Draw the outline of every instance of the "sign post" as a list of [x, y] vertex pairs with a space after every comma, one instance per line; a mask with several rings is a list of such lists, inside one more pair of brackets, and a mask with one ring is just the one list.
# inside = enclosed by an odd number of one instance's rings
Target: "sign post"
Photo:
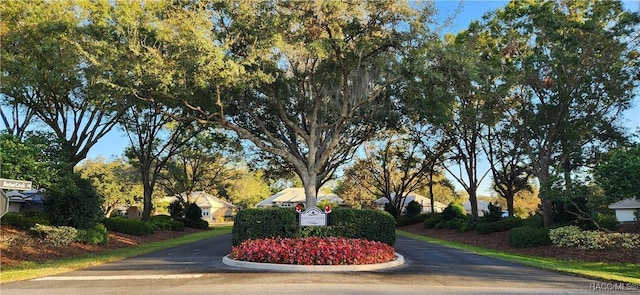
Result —
[[4, 190], [0, 189], [0, 217], [1, 217], [8, 212], [9, 208], [9, 197], [5, 194]]

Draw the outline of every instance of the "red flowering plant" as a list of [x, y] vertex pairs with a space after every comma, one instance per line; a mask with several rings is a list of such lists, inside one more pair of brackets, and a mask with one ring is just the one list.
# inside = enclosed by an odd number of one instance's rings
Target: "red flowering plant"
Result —
[[307, 265], [350, 265], [382, 263], [392, 261], [395, 257], [395, 249], [387, 244], [363, 239], [352, 239], [341, 237], [330, 237], [284, 238], [277, 237], [263, 239], [247, 240], [236, 246], [232, 247], [230, 258], [237, 260], [264, 263]]

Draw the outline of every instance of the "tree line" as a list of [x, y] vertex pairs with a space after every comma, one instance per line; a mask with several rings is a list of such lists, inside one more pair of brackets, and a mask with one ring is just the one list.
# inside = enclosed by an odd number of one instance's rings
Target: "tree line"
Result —
[[[131, 144], [125, 153], [139, 172], [142, 185], [143, 219], [151, 215], [153, 190], [176, 158], [187, 150], [203, 152], [193, 159], [211, 156], [211, 148], [224, 150], [227, 140], [244, 140], [259, 149], [262, 162], [298, 176], [305, 189], [307, 204], [314, 204], [318, 190], [361, 154], [367, 157], [354, 163], [370, 170], [359, 178], [354, 171], [343, 173], [375, 194], [392, 199], [391, 194], [405, 195], [424, 184], [434, 185], [438, 175], [448, 170], [467, 192], [474, 217], [478, 217], [477, 190], [480, 182], [491, 176], [496, 192], [505, 199], [509, 212], [513, 214], [513, 196], [533, 183], [540, 191], [545, 226], [552, 225], [556, 201], [571, 202], [578, 191], [595, 190], [591, 172], [611, 151], [634, 146], [618, 115], [629, 107], [637, 92], [640, 56], [638, 49], [640, 14], [625, 10], [620, 1], [514, 1], [476, 21], [457, 34], [441, 36], [433, 3], [392, 1], [172, 1], [122, 2], [102, 1], [11, 1], [1, 7], [2, 119], [6, 132], [25, 141], [28, 129], [41, 122], [48, 127], [59, 146], [57, 163], [70, 172], [102, 137], [116, 127], [125, 131]], [[479, 161], [489, 159], [490, 171], [479, 171]], [[175, 178], [166, 185], [189, 185], [187, 180]], [[225, 130], [225, 139], [216, 138], [215, 130]]]

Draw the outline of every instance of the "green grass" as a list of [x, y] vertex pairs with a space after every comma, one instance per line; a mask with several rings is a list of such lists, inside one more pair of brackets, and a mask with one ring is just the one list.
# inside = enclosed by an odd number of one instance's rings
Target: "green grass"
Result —
[[0, 272], [0, 283], [22, 280], [54, 275], [111, 262], [131, 257], [145, 254], [182, 245], [225, 234], [231, 233], [231, 226], [216, 227], [212, 230], [204, 231], [183, 236], [178, 238], [140, 245], [128, 248], [117, 249], [74, 257], [42, 262], [27, 262], [12, 266], [3, 266]]
[[587, 277], [619, 282], [630, 283], [640, 285], [640, 264], [635, 264], [613, 263], [615, 264], [586, 262], [531, 256], [505, 252], [477, 247], [455, 242], [445, 241], [397, 230], [397, 234], [414, 239], [454, 248], [476, 253], [482, 255], [538, 268], [568, 273], [575, 274]]

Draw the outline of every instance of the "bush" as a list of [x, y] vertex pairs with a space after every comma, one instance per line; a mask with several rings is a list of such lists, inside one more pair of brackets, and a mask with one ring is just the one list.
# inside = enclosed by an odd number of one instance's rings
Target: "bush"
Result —
[[94, 245], [103, 245], [108, 243], [109, 239], [107, 228], [102, 224], [98, 224], [92, 229], [84, 229], [78, 230], [77, 241], [85, 244]]
[[179, 200], [175, 200], [169, 204], [168, 209], [169, 213], [172, 218], [176, 220], [184, 218], [184, 210], [185, 212], [182, 202]]
[[634, 249], [640, 247], [640, 234], [624, 233], [607, 233], [600, 231], [583, 230], [576, 226], [566, 226], [550, 230], [549, 236], [553, 245], [560, 247], [574, 247], [580, 249], [600, 249], [621, 247], [622, 248]]
[[16, 212], [8, 212], [0, 219], [0, 223], [3, 225], [15, 226], [15, 227], [26, 230], [30, 229], [37, 224], [46, 225], [50, 225], [50, 221], [45, 214], [34, 215], [30, 217], [24, 215]]
[[409, 217], [414, 217], [421, 213], [422, 211], [422, 207], [419, 203], [414, 200], [413, 200], [407, 204], [406, 209], [406, 216]]
[[403, 226], [415, 224], [419, 223], [423, 223], [427, 218], [430, 215], [426, 214], [419, 214], [412, 217], [406, 216], [400, 216], [397, 221], [397, 226]]
[[450, 221], [456, 219], [462, 218], [466, 216], [466, 212], [464, 208], [461, 204], [453, 202], [451, 202], [443, 211], [441, 214], [442, 219], [445, 221]]
[[527, 218], [522, 221], [522, 226], [532, 227], [537, 228], [543, 228], [544, 226], [543, 216], [539, 214], [535, 214]]
[[39, 237], [47, 244], [55, 247], [59, 247], [68, 245], [77, 240], [78, 232], [75, 228], [66, 226], [54, 226], [37, 224], [30, 229], [34, 233]]
[[549, 231], [544, 228], [537, 228], [524, 226], [511, 229], [508, 234], [508, 241], [509, 245], [519, 248], [535, 247], [539, 246], [548, 245], [551, 243], [549, 236]]
[[108, 230], [134, 235], [141, 236], [155, 233], [154, 232], [154, 226], [150, 223], [139, 220], [128, 219], [123, 217], [113, 217], [104, 220], [104, 224]]
[[466, 232], [475, 228], [475, 222], [472, 217], [465, 216], [451, 220], [442, 220], [436, 224], [435, 224], [434, 228], [439, 229], [444, 229], [457, 230], [461, 232]]
[[61, 226], [68, 226], [80, 229], [87, 229], [95, 227], [104, 217], [101, 207], [103, 202], [102, 198], [93, 188], [89, 180], [83, 179], [78, 175], [74, 174], [60, 176], [54, 184], [45, 191], [46, 197], [44, 203], [45, 212], [49, 215], [51, 224]]
[[182, 221], [184, 225], [184, 227], [186, 227], [198, 229], [208, 229], [209, 227], [209, 223], [206, 221], [201, 219], [195, 220], [187, 219], [183, 219]]
[[488, 212], [485, 212], [484, 216], [481, 217], [482, 220], [488, 222], [497, 221], [502, 219], [502, 207], [498, 204], [494, 205], [491, 201], [488, 205]]
[[615, 215], [609, 215], [601, 214], [596, 217], [597, 221], [600, 226], [609, 230], [614, 231], [618, 229], [618, 222]]
[[509, 230], [518, 227], [522, 226], [522, 220], [518, 217], [513, 216], [509, 217], [496, 221], [490, 222], [482, 222], [476, 225], [476, 229], [479, 234], [487, 234], [495, 232], [500, 232]]
[[428, 229], [435, 228], [436, 224], [438, 224], [441, 220], [442, 222], [442, 217], [440, 213], [433, 213], [429, 215], [428, 215], [425, 220], [423, 224], [425, 229]]
[[197, 223], [197, 221], [202, 220], [202, 212], [200, 207], [195, 203], [189, 203], [185, 209], [185, 219], [193, 221]]
[[323, 227], [298, 227], [296, 223], [296, 213], [294, 209], [274, 208], [260, 208], [256, 209], [246, 209], [239, 212], [235, 217], [232, 242], [235, 247], [247, 239], [259, 239], [279, 237], [286, 238], [311, 237], [309, 236], [358, 238], [383, 242], [390, 245], [395, 244], [395, 229], [396, 223], [393, 217], [386, 212], [375, 210], [362, 210], [339, 208], [335, 208], [330, 215], [330, 225]]

